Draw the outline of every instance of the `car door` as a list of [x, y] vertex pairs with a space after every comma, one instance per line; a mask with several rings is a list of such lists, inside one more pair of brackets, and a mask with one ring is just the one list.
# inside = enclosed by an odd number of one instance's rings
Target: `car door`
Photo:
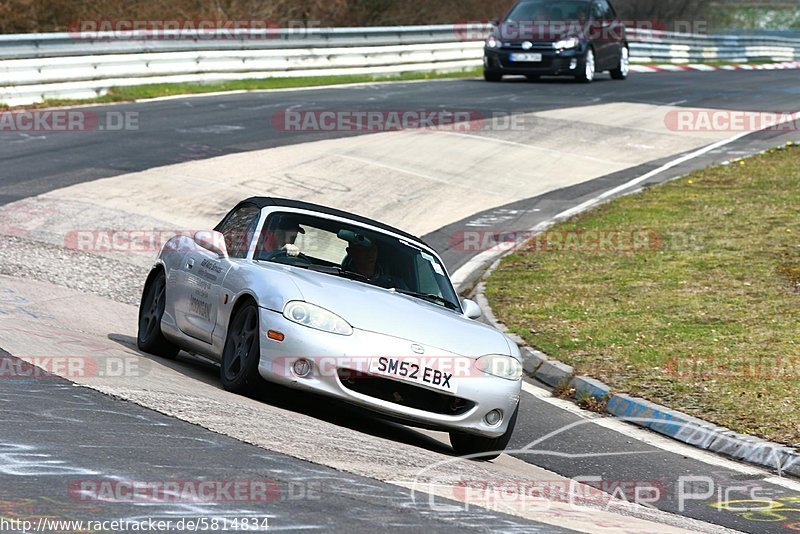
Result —
[[625, 35], [625, 30], [624, 26], [618, 17], [616, 12], [611, 4], [608, 0], [601, 0], [601, 4], [605, 4], [605, 18], [608, 22], [608, 26], [605, 30], [608, 47], [609, 60], [608, 69], [613, 69], [618, 67]]
[[219, 231], [223, 234], [228, 252], [228, 258], [220, 258], [214, 253], [199, 247], [185, 255], [181, 266], [182, 288], [176, 306], [176, 320], [181, 331], [190, 336], [207, 343], [212, 343], [212, 335], [217, 322], [222, 296], [222, 283], [227, 273], [235, 263], [244, 260], [247, 256], [250, 243], [260, 216], [260, 209], [254, 205], [242, 204], [229, 214], [220, 226]]
[[591, 41], [595, 51], [596, 63], [596, 69], [598, 72], [609, 69], [610, 55], [610, 44], [608, 40], [609, 21], [605, 18], [608, 14], [609, 8], [606, 0], [594, 0], [591, 5], [590, 11], [591, 17]]

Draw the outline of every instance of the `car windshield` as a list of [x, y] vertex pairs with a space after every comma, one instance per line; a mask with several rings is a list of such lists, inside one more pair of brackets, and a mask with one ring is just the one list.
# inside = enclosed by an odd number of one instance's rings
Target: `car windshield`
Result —
[[272, 213], [265, 223], [256, 248], [255, 260], [284, 264], [315, 271], [389, 289], [454, 310], [460, 311], [457, 297], [441, 263], [436, 257], [411, 242], [351, 224], [314, 216], [292, 213]]
[[536, 21], [540, 22], [551, 21], [566, 21], [587, 20], [589, 16], [588, 2], [580, 0], [565, 0], [561, 1], [541, 0], [528, 0], [519, 3], [510, 11], [506, 18], [505, 22], [527, 22]]

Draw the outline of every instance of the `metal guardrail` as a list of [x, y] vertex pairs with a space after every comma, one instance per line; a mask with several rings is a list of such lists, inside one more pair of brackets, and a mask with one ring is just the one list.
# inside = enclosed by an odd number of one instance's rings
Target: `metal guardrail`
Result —
[[168, 31], [158, 32], [136, 31], [125, 34], [105, 32], [20, 34], [12, 35], [0, 35], [0, 60], [136, 53], [225, 50], [246, 50], [382, 46], [413, 44], [428, 44], [461, 40], [458, 29], [466, 26], [454, 25], [434, 25], [430, 26], [408, 26], [353, 28], [326, 28], [216, 31], [200, 32], [184, 32]]
[[631, 60], [638, 63], [684, 63], [716, 61], [738, 63], [753, 61], [790, 61], [800, 58], [800, 39], [758, 35], [701, 35], [639, 30], [631, 32]]
[[392, 74], [415, 71], [442, 71], [465, 70], [481, 64], [481, 39], [461, 39], [458, 25], [433, 26], [310, 29], [306, 30], [240, 30], [217, 37], [214, 33], [206, 33], [199, 37], [177, 33], [161, 33], [135, 32], [124, 38], [106, 33], [76, 35], [65, 33], [0, 36], [0, 102], [12, 105], [24, 105], [50, 98], [92, 98], [114, 87], [162, 83], [205, 82], [277, 77], [322, 76], [356, 74]]
[[[320, 28], [296, 30], [239, 30], [225, 35], [133, 32], [123, 37], [107, 33], [85, 34], [56, 33], [44, 34], [0, 35], [0, 104], [25, 105], [51, 98], [92, 98], [114, 87], [161, 83], [204, 82], [259, 78], [338, 75], [347, 74], [390, 74], [414, 71], [447, 71], [467, 69], [481, 65], [483, 33], [474, 26], [458, 25], [354, 28]], [[685, 63], [714, 61], [741, 62], [758, 60], [789, 61], [800, 58], [800, 40], [771, 36], [708, 36], [637, 30], [629, 32], [632, 60], [639, 63]]]

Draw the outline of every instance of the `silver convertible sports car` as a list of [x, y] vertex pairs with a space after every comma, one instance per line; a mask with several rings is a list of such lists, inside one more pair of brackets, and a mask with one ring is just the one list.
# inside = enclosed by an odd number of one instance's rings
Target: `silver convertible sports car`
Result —
[[310, 203], [270, 198], [252, 198], [239, 203], [213, 231], [198, 232], [192, 237], [178, 235], [165, 244], [145, 283], [139, 314], [138, 347], [143, 351], [174, 359], [180, 349], [219, 361], [222, 384], [229, 392], [252, 393], [273, 383], [334, 397], [404, 424], [449, 432], [454, 451], [480, 459], [494, 459], [507, 445], [517, 418], [522, 372], [518, 346], [497, 330], [476, 321], [481, 311], [471, 300], [460, 300], [437, 253], [418, 238], [374, 220]]

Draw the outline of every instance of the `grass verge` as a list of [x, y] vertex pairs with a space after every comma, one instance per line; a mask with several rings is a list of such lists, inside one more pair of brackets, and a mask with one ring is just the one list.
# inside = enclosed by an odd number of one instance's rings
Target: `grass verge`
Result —
[[628, 392], [739, 431], [800, 447], [800, 196], [800, 148], [792, 145], [763, 155], [699, 171], [681, 179], [615, 201], [559, 225], [506, 258], [488, 280], [487, 295], [497, 318], [531, 345], [575, 367], [577, 372], [601, 379], [618, 392]]
[[482, 70], [477, 68], [458, 72], [435, 73], [416, 72], [393, 75], [359, 75], [283, 78], [271, 78], [208, 83], [187, 83], [159, 84], [111, 88], [107, 94], [90, 99], [50, 99], [38, 104], [21, 107], [34, 108], [89, 104], [123, 102], [169, 96], [233, 91], [298, 88], [344, 84], [395, 81], [408, 81], [434, 79], [447, 79], [482, 76]]

